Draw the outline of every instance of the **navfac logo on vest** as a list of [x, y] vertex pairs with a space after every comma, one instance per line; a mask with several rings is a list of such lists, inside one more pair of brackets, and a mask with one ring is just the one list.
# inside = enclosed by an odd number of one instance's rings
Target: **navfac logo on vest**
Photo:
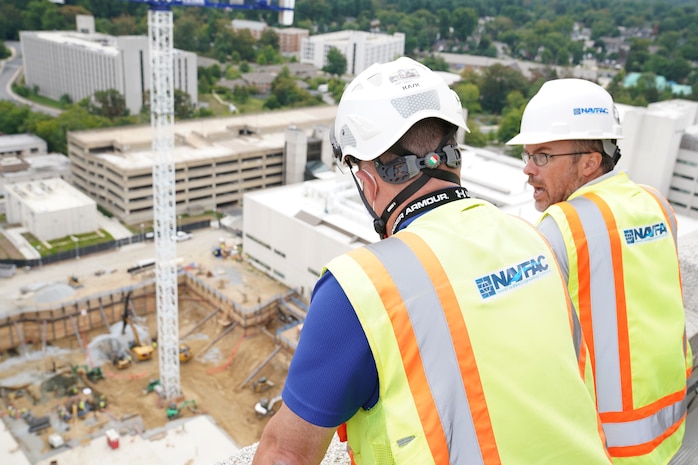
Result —
[[539, 278], [550, 272], [546, 256], [541, 255], [524, 261], [524, 262], [497, 271], [475, 279], [475, 283], [483, 299], [487, 299], [506, 292]]
[[656, 224], [627, 229], [623, 231], [626, 242], [628, 245], [632, 245], [652, 241], [666, 237], [668, 234], [668, 230], [664, 221]]

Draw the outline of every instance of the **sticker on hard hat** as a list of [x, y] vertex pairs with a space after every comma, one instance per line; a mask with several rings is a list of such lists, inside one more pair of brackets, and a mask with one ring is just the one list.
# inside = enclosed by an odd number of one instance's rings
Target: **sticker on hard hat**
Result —
[[414, 68], [410, 69], [400, 69], [395, 73], [389, 76], [389, 81], [394, 84], [399, 83], [406, 80], [412, 80], [420, 77], [418, 70]]
[[586, 108], [583, 107], [579, 108], [573, 108], [573, 114], [575, 115], [590, 114], [608, 114], [609, 112], [610, 111], [606, 108], [600, 107], [594, 107]]

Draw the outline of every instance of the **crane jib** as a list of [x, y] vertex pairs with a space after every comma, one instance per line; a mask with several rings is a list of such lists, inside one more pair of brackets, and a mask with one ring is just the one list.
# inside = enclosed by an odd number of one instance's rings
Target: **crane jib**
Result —
[[274, 11], [286, 11], [290, 12], [294, 10], [295, 0], [279, 0], [276, 4], [269, 0], [252, 0], [241, 4], [220, 2], [215, 2], [207, 0], [121, 0], [136, 3], [142, 3], [150, 5], [153, 9], [167, 9], [174, 6], [196, 6], [229, 9], [267, 10]]

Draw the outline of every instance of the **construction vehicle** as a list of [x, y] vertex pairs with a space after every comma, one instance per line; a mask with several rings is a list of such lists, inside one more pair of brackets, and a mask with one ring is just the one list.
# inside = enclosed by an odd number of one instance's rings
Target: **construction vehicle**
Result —
[[259, 402], [256, 403], [254, 408], [256, 413], [259, 418], [271, 415], [275, 413], [274, 409], [277, 403], [281, 401], [282, 399], [281, 395], [275, 397], [270, 400], [266, 398], [262, 398]]
[[78, 288], [81, 287], [81, 284], [77, 276], [75, 275], [71, 275], [68, 280], [69, 287], [70, 286], [74, 288]]
[[136, 328], [132, 321], [129, 307], [131, 295], [131, 291], [129, 291], [124, 300], [124, 311], [122, 317], [123, 326], [122, 327], [122, 335], [125, 334], [125, 330], [127, 325], [131, 328], [134, 338], [134, 342], [129, 348], [133, 355], [136, 361], [143, 361], [152, 359], [154, 348], [150, 345], [142, 344]]
[[185, 362], [189, 361], [192, 357], [192, 353], [190, 348], [187, 344], [181, 343], [179, 346], [179, 356], [180, 362]]
[[114, 355], [112, 361], [115, 367], [116, 365], [117, 369], [123, 369], [127, 368], [131, 365], [132, 361], [132, 358], [127, 354], [122, 354], [120, 355]]
[[253, 383], [252, 388], [255, 393], [261, 393], [266, 391], [274, 386], [274, 383], [266, 377], [261, 377]]
[[148, 384], [143, 390], [143, 394], [146, 395], [152, 392], [156, 392], [160, 397], [162, 393], [162, 387], [159, 379], [151, 379]]
[[167, 419], [170, 420], [178, 418], [181, 414], [182, 410], [187, 406], [192, 413], [198, 413], [198, 411], [195, 400], [191, 400], [187, 400], [183, 402], [178, 406], [176, 403], [172, 402], [168, 405], [167, 412]]
[[73, 373], [86, 376], [88, 380], [94, 383], [102, 379], [105, 379], [101, 367], [95, 367], [90, 369], [87, 365], [73, 365]]

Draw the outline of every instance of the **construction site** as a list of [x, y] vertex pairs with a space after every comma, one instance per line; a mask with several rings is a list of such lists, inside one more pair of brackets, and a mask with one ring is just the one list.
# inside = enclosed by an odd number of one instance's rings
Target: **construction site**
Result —
[[5, 424], [30, 464], [39, 463], [66, 448], [78, 448], [96, 438], [104, 438], [104, 448], [120, 438], [132, 437], [167, 427], [171, 422], [208, 414], [240, 449], [258, 441], [265, 423], [281, 404], [280, 393], [308, 306], [292, 289], [287, 289], [246, 262], [238, 239], [224, 238], [218, 230], [199, 232], [179, 248], [177, 276], [181, 398], [164, 400], [159, 380], [157, 332], [156, 285], [152, 260], [145, 259], [153, 243], [134, 244], [119, 251], [26, 271], [2, 282], [4, 304], [15, 306], [4, 313], [0, 325], [0, 411]]

